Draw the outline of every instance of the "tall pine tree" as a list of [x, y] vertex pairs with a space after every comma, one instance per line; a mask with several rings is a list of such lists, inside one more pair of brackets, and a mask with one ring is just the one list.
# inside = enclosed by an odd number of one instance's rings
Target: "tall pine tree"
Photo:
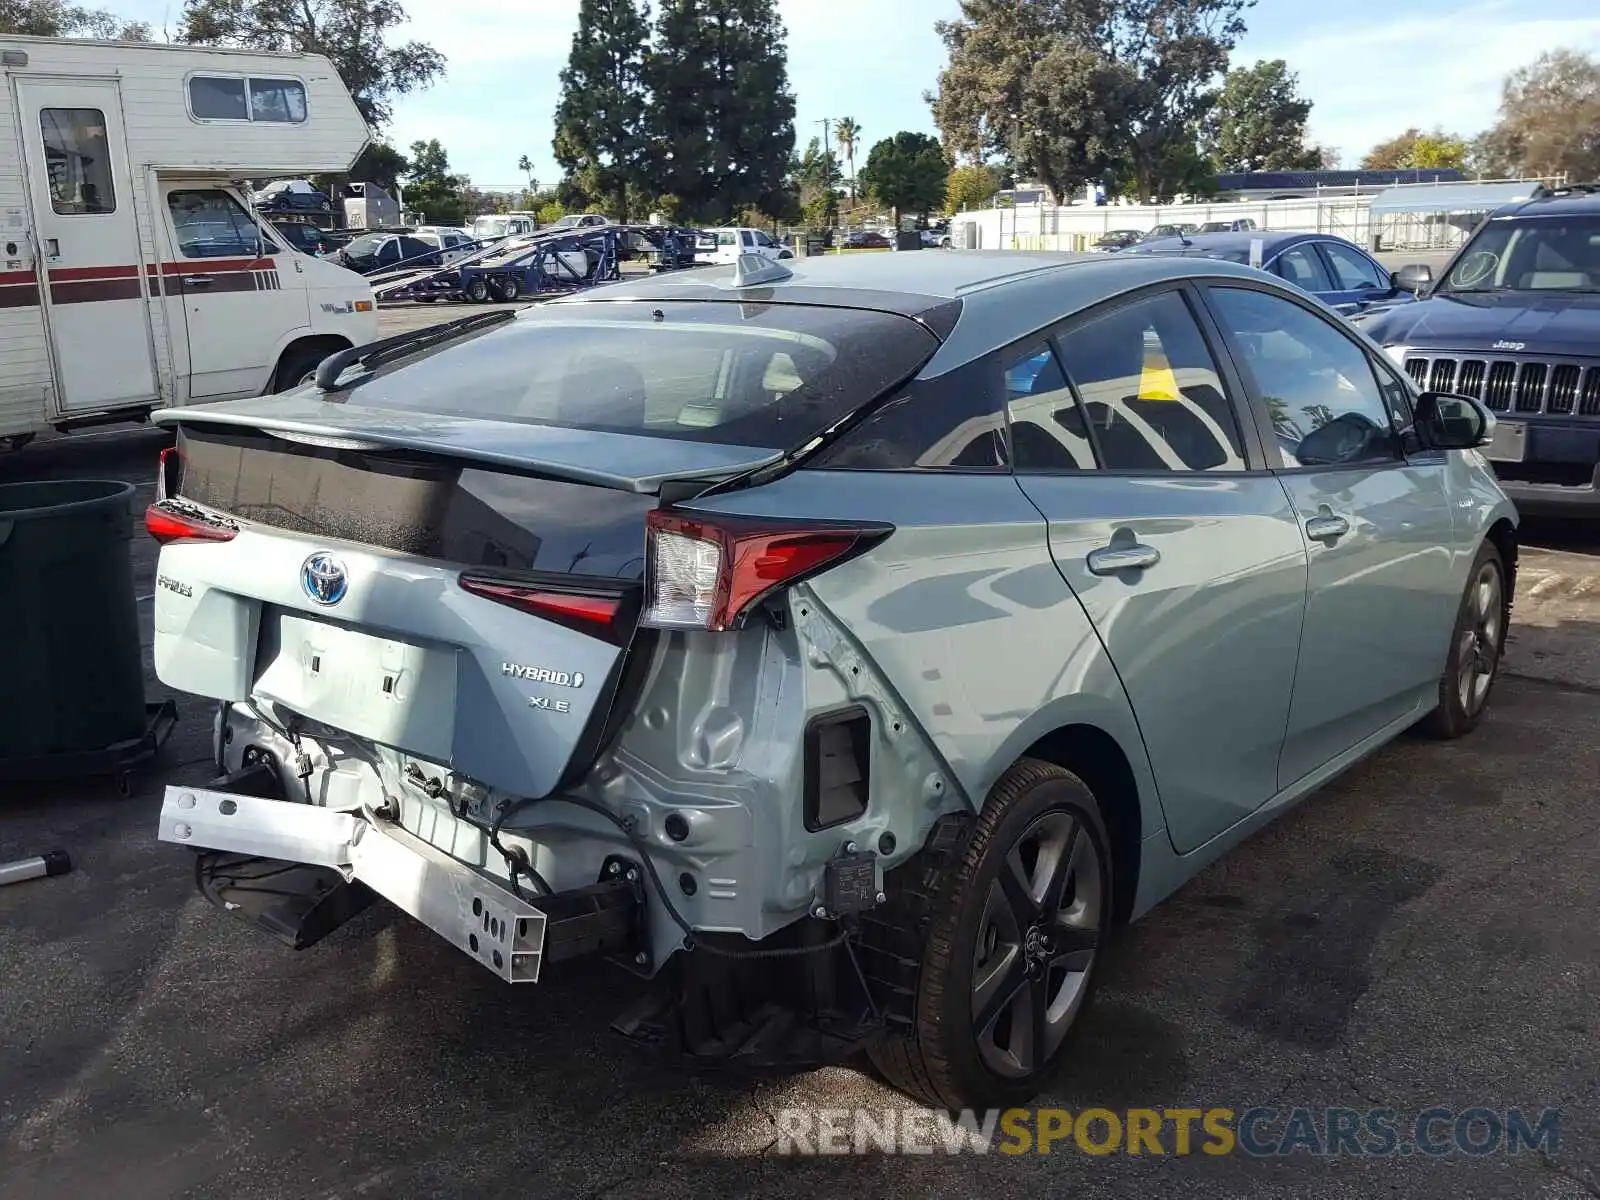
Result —
[[654, 184], [659, 191], [678, 197], [680, 212], [710, 221], [726, 221], [751, 206], [774, 212], [794, 149], [795, 101], [788, 82], [784, 29], [773, 0], [663, 0], [644, 74], [651, 96], [649, 127]]
[[603, 206], [614, 219], [626, 221], [646, 179], [646, 103], [644, 75], [648, 29], [647, 13], [633, 0], [582, 0], [567, 65], [560, 75], [561, 97], [557, 107], [553, 148], [556, 160], [566, 173], [567, 191]]

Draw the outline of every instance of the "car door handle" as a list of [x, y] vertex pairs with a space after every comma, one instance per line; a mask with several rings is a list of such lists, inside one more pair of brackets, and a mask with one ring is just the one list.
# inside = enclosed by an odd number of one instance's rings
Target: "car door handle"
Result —
[[1333, 541], [1347, 534], [1350, 528], [1349, 522], [1345, 517], [1329, 514], [1309, 518], [1305, 524], [1306, 536], [1315, 541]]
[[1159, 551], [1153, 547], [1136, 543], [1125, 545], [1097, 548], [1087, 555], [1087, 566], [1091, 573], [1102, 576], [1114, 575], [1123, 571], [1147, 569], [1156, 565], [1160, 560]]
[[204, 275], [183, 276], [182, 282], [185, 286], [194, 287], [201, 287], [210, 286], [213, 282], [213, 277]]

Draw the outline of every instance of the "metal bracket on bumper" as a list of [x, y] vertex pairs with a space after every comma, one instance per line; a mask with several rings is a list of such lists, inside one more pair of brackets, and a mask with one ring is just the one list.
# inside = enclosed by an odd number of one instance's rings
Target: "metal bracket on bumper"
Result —
[[346, 879], [362, 882], [510, 983], [537, 982], [544, 955], [547, 914], [479, 876], [471, 869], [399, 827], [316, 806], [190, 787], [170, 786], [165, 791], [158, 833], [159, 840], [198, 849], [211, 849], [332, 868]]

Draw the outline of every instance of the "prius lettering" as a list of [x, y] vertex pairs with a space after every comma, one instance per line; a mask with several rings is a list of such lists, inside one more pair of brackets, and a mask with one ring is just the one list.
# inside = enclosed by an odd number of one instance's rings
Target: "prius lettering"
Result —
[[574, 688], [582, 688], [585, 679], [581, 672], [556, 671], [542, 667], [536, 667], [507, 661], [502, 663], [501, 670], [503, 675], [514, 679]]

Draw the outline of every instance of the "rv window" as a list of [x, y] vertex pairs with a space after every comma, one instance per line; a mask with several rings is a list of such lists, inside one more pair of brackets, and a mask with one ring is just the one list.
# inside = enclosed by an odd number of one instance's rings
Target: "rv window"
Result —
[[191, 112], [198, 120], [249, 120], [245, 81], [237, 78], [194, 76], [188, 82]]
[[250, 101], [250, 120], [258, 122], [300, 123], [305, 121], [307, 114], [305, 89], [298, 81], [288, 80], [252, 78], [249, 83]]
[[226, 77], [196, 75], [189, 78], [188, 85], [191, 112], [198, 120], [227, 120], [278, 123], [302, 123], [308, 118], [305, 87], [298, 80]]
[[53, 210], [57, 214], [91, 215], [113, 213], [116, 206], [104, 113], [99, 109], [79, 108], [45, 108], [40, 111], [41, 130]]
[[185, 258], [204, 258], [255, 257], [262, 252], [270, 254], [277, 251], [276, 244], [265, 237], [245, 210], [228, 193], [215, 189], [182, 189], [168, 193], [168, 205], [179, 251]]

